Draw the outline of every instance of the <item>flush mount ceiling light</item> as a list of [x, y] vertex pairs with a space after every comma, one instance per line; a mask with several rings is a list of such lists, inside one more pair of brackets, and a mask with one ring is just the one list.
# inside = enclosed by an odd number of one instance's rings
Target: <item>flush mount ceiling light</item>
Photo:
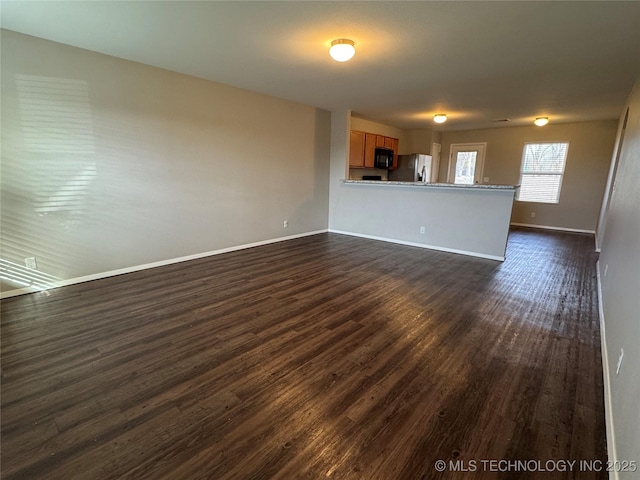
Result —
[[435, 114], [433, 118], [434, 122], [441, 124], [447, 121], [447, 115], [445, 114]]
[[549, 122], [549, 118], [547, 117], [538, 117], [534, 120], [534, 124], [537, 126], [544, 126], [548, 124]]
[[339, 62], [345, 62], [349, 60], [354, 56], [355, 52], [354, 41], [347, 39], [336, 39], [331, 42], [331, 46], [329, 50], [330, 56], [335, 60]]

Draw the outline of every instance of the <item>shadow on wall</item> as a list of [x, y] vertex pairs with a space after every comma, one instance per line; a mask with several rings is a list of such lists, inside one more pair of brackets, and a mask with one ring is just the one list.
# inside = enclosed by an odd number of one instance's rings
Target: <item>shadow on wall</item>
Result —
[[[2, 175], [2, 250], [0, 262], [0, 277], [3, 287], [7, 284], [17, 288], [30, 287], [39, 290], [53, 287], [58, 278], [21, 265], [22, 259], [43, 252], [43, 240], [50, 238], [53, 231], [71, 231], [80, 224], [86, 208], [88, 192], [97, 175], [92, 117], [87, 81], [82, 80], [15, 74], [19, 117], [18, 134], [21, 144], [3, 148]], [[70, 245], [57, 245], [61, 251]]]
[[2, 285], [8, 285], [14, 288], [30, 288], [36, 291], [42, 291], [57, 287], [61, 279], [34, 269], [28, 268], [19, 264], [0, 258], [0, 277]]

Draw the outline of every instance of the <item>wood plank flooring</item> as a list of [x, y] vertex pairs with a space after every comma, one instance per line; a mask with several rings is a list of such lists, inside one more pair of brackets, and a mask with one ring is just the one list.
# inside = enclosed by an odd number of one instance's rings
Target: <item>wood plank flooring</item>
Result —
[[[2, 478], [7, 479], [278, 479], [311, 478], [403, 480], [481, 478], [606, 479], [606, 472], [564, 472], [490, 471], [480, 460], [606, 460], [602, 376], [593, 237], [522, 229], [511, 231], [506, 262], [502, 263], [333, 234], [324, 234], [8, 299], [2, 301], [2, 399]], [[437, 472], [433, 465], [440, 459], [468, 466], [475, 459], [477, 472]]]

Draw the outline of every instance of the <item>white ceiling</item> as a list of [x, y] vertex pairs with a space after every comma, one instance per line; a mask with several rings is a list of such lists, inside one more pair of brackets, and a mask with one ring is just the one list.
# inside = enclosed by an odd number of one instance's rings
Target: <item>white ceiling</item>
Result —
[[[640, 2], [457, 2], [322, 2], [302, 1], [298, 2], [86, 1], [2, 1], [0, 5], [3, 28], [327, 109], [350, 108], [355, 114], [404, 128], [433, 128], [432, 115], [438, 112], [449, 113], [449, 121], [439, 130], [493, 127], [492, 119], [511, 118], [509, 125], [530, 125], [535, 116], [550, 116], [554, 123], [618, 118], [635, 79], [640, 75]], [[356, 41], [357, 56], [342, 65], [329, 58], [328, 47], [332, 39], [345, 37]]]

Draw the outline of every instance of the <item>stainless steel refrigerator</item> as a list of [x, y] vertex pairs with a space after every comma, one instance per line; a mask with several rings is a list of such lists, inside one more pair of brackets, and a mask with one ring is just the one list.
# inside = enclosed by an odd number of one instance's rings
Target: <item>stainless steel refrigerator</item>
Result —
[[393, 181], [399, 181], [414, 182], [421, 181], [427, 183], [433, 183], [437, 182], [438, 168], [434, 163], [431, 155], [421, 154], [412, 154], [408, 155], [399, 155], [397, 168], [388, 172], [388, 180]]

